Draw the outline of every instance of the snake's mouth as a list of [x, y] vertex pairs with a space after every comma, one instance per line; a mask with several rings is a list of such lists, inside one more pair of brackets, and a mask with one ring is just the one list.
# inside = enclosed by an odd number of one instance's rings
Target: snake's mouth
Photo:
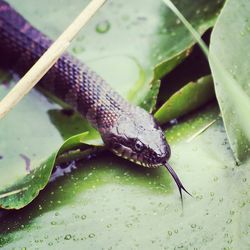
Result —
[[162, 163], [154, 164], [156, 163], [150, 163], [144, 159], [144, 157], [143, 153], [139, 154], [134, 152], [129, 148], [124, 146], [122, 146], [118, 149], [112, 149], [112, 150], [116, 155], [132, 162], [144, 167], [151, 168], [156, 168], [163, 165]]

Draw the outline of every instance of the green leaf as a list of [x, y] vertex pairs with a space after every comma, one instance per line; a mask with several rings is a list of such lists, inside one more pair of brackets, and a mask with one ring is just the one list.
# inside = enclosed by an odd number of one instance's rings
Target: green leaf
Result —
[[[149, 0], [146, 5], [143, 0], [125, 2], [121, 0], [117, 0], [106, 3], [79, 35], [71, 48], [71, 52], [81, 60], [85, 62], [93, 69], [97, 72], [125, 97], [137, 104], [143, 102], [153, 84], [188, 56], [190, 50], [194, 43], [193, 38], [172, 12], [162, 1]], [[68, 0], [60, 0], [60, 9], [57, 2], [48, 0], [40, 1], [35, 4], [31, 4], [29, 0], [25, 0], [21, 3], [14, 0], [8, 0], [18, 10], [33, 24], [48, 35], [55, 39], [62, 31], [88, 2], [87, 0], [75, 0], [68, 9]], [[222, 6], [223, 1], [212, 1], [202, 0], [198, 1], [186, 0], [179, 0], [175, 3], [185, 16], [189, 17], [192, 24], [202, 34], [209, 28], [213, 26], [219, 12]], [[43, 17], [46, 12], [46, 19]], [[148, 109], [152, 110], [153, 106]]]
[[168, 122], [172, 119], [177, 118], [189, 112], [194, 110], [210, 101], [215, 97], [214, 92], [213, 81], [211, 76], [206, 76], [201, 78], [195, 82], [191, 82], [183, 87], [169, 98], [157, 111], [154, 115], [157, 121], [161, 124]]
[[[198, 43], [203, 51], [209, 58], [213, 76], [215, 80], [215, 90], [218, 99], [229, 140], [232, 149], [235, 157], [238, 163], [246, 161], [249, 157], [250, 145], [250, 133], [248, 128], [249, 120], [248, 115], [250, 111], [249, 90], [250, 89], [247, 82], [248, 70], [245, 66], [244, 60], [241, 58], [247, 49], [250, 33], [248, 17], [248, 9], [250, 5], [240, 1], [236, 3], [230, 0], [228, 0], [212, 33], [210, 51], [208, 49], [198, 33], [196, 31], [175, 6], [168, 0], [164, 0], [166, 3], [180, 19], [190, 32]], [[239, 13], [241, 13], [241, 17], [234, 23], [234, 16]], [[247, 63], [247, 57], [244, 57]]]
[[[159, 94], [157, 100], [157, 107], [159, 107], [168, 100], [171, 96], [188, 83], [197, 81], [198, 79], [211, 74], [211, 72], [207, 58], [204, 54], [197, 43], [193, 48], [189, 56], [181, 63], [170, 72], [164, 76], [161, 80], [162, 83], [160, 87]], [[203, 39], [207, 42], [209, 42], [211, 31], [209, 30], [204, 34]]]
[[1, 217], [0, 234], [0, 243], [3, 249], [23, 248], [32, 249], [97, 249], [101, 248], [128, 249], [167, 249], [249, 249], [249, 235], [250, 231], [248, 218], [249, 210], [249, 185], [247, 181], [250, 177], [250, 172], [247, 164], [237, 167], [234, 163], [222, 122], [220, 118], [204, 132], [188, 143], [187, 139], [200, 129], [208, 121], [214, 117], [216, 109], [206, 111], [207, 119], [204, 112], [167, 131], [168, 136], [177, 139], [172, 141], [172, 156], [170, 163], [178, 173], [185, 186], [192, 193], [193, 197], [184, 195], [184, 208], [182, 209], [178, 191], [175, 184], [164, 167], [153, 169], [142, 168], [126, 161], [107, 154], [78, 164], [78, 168], [49, 184], [32, 204], [19, 211], [11, 211]]
[[[180, 26], [175, 16], [160, 2], [151, 0], [147, 5], [140, 1], [124, 3], [122, 0], [109, 2], [92, 20], [88, 27], [84, 29], [72, 46], [71, 52], [81, 60], [85, 62], [107, 80], [121, 95], [151, 111], [154, 107], [159, 88], [159, 78], [174, 67], [187, 55], [186, 51], [193, 45], [193, 40], [184, 27]], [[33, 91], [25, 100], [0, 123], [0, 155], [4, 158], [0, 158], [0, 206], [7, 208], [20, 208], [31, 202], [48, 182], [58, 150], [63, 151], [75, 148], [80, 142], [82, 150], [72, 153], [65, 153], [57, 159], [60, 162], [90, 153], [88, 144], [92, 144], [83, 132], [92, 131], [89, 135], [92, 139], [93, 132], [92, 128], [76, 114], [68, 115], [67, 112], [62, 112], [58, 106], [51, 103], [37, 92]], [[18, 10], [32, 23], [52, 38], [56, 38], [85, 5], [88, 1], [76, 0], [69, 8], [67, 0], [60, 1], [60, 9], [57, 2], [45, 0], [32, 4], [27, 0], [21, 2], [10, 0], [9, 2]], [[221, 6], [220, 2], [215, 2], [208, 4], [204, 1], [190, 5], [190, 1], [179, 1], [178, 5], [187, 15], [191, 15], [193, 22], [199, 29], [201, 33], [213, 25], [217, 13]], [[4, 86], [0, 86], [0, 98], [4, 96], [9, 89]], [[68, 140], [61, 150], [60, 148], [66, 138]], [[94, 134], [93, 138], [100, 138]], [[77, 135], [71, 139], [71, 135]]]
[[[21, 104], [8, 115], [5, 119], [1, 120], [0, 127], [0, 153], [1, 157], [0, 162], [0, 201], [1, 207], [9, 209], [12, 208], [20, 208], [26, 205], [37, 196], [40, 190], [44, 188], [48, 181], [57, 156], [57, 150], [63, 152], [80, 144], [83, 150], [89, 150], [89, 145], [100, 145], [100, 141], [94, 141], [95, 138], [99, 138], [93, 130], [90, 130], [88, 125], [81, 119], [77, 118], [76, 114], [69, 115], [62, 113], [62, 110], [56, 105], [51, 103], [34, 89], [31, 94], [23, 100]], [[63, 143], [65, 132], [73, 134], [89, 130], [91, 133], [83, 133], [70, 138]], [[9, 89], [10, 85], [0, 85], [0, 99]], [[52, 124], [60, 124], [62, 127], [56, 126]], [[70, 129], [65, 128], [70, 124]]]
[[219, 111], [218, 107], [215, 103], [211, 103], [198, 111], [192, 114], [190, 114], [181, 119], [174, 125], [169, 129], [166, 130], [166, 137], [168, 142], [172, 145], [172, 143], [178, 143], [184, 141], [184, 140], [189, 143], [193, 141], [194, 139], [200, 135], [216, 122], [219, 118]]
[[215, 79], [215, 89], [223, 117], [226, 129], [232, 149], [238, 162], [244, 161], [249, 158], [250, 146], [250, 133], [249, 126], [250, 120], [249, 116], [250, 110], [250, 104], [249, 65], [250, 35], [250, 24], [249, 19], [250, 3], [242, 0], [236, 1], [228, 0], [220, 16], [212, 34], [210, 50], [211, 55], [210, 62], [214, 79]]

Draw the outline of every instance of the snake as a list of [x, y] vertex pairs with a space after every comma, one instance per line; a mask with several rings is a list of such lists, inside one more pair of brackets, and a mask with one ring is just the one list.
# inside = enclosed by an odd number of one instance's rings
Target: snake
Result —
[[[175, 181], [182, 200], [182, 190], [190, 194], [185, 188], [174, 170], [168, 163], [171, 153], [170, 147], [166, 139], [165, 134], [152, 115], [140, 107], [130, 103], [114, 90], [111, 87], [105, 80], [92, 70], [85, 64], [72, 56], [69, 52], [65, 52], [58, 60], [45, 76], [40, 80], [39, 85], [69, 105], [88, 120], [99, 132], [106, 147], [114, 154], [145, 167], [154, 168], [161, 166], [165, 166]], [[8, 70], [12, 70], [21, 77], [30, 69], [51, 45], [53, 41], [40, 31], [33, 26], [20, 14], [4, 0], [0, 0], [0, 67]]]

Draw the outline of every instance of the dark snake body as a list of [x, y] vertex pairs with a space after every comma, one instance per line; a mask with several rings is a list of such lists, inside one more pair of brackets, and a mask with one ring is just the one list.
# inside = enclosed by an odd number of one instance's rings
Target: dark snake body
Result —
[[[84, 64], [80, 62], [66, 52], [57, 62], [54, 66], [38, 84], [48, 90], [61, 99], [75, 108], [80, 113], [91, 121], [93, 125], [99, 129], [109, 127], [120, 113], [128, 109], [128, 103], [109, 86], [102, 78], [92, 71]], [[0, 65], [5, 67], [10, 68], [20, 75], [24, 75], [50, 46], [53, 42], [49, 38], [33, 27], [20, 15], [4, 1], [0, 1]]]
[[[129, 103], [110, 87], [102, 78], [92, 71], [84, 64], [80, 62], [65, 52], [47, 74], [43, 77], [39, 83], [42, 87], [51, 92], [56, 96], [72, 106], [81, 114], [87, 118], [99, 131], [106, 146], [116, 154], [146, 167], [157, 167], [164, 164], [177, 183], [180, 193], [182, 189], [186, 191], [178, 177], [167, 161], [170, 156], [170, 148], [166, 141], [164, 133], [157, 124], [153, 117], [144, 110]], [[5, 1], [0, 0], [0, 66], [14, 71], [21, 76], [25, 74], [52, 44], [51, 40], [31, 25]]]

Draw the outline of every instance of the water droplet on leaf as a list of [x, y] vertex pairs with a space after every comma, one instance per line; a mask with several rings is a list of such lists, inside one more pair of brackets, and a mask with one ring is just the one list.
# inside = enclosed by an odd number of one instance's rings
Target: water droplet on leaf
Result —
[[92, 232], [90, 235], [89, 233], [89, 238], [94, 238], [95, 236], [94, 232], [93, 234]]
[[87, 216], [86, 215], [82, 215], [81, 218], [83, 220], [85, 220]]
[[69, 240], [73, 237], [72, 236], [71, 234], [67, 234], [64, 238], [65, 240]]
[[106, 21], [103, 21], [97, 24], [96, 28], [96, 32], [100, 33], [104, 33], [108, 32], [111, 26], [110, 22], [108, 20], [104, 20]]

